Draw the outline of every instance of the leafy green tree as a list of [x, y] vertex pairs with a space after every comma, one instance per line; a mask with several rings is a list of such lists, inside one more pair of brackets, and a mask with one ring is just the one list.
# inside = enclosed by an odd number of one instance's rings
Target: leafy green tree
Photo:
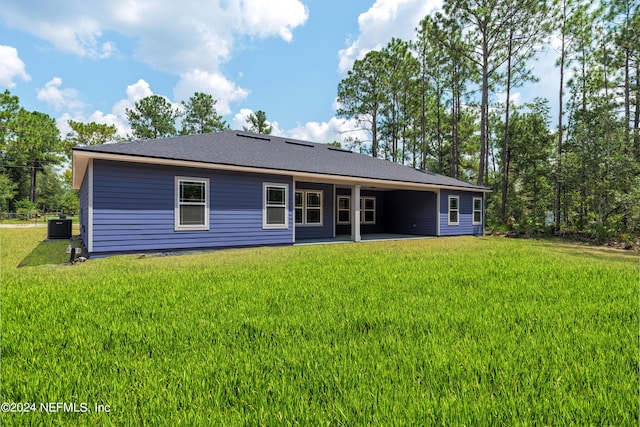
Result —
[[0, 168], [0, 210], [9, 209], [8, 204], [16, 195], [18, 191], [18, 186], [13, 178], [21, 172], [22, 170], [6, 166], [15, 166], [16, 162], [9, 153], [12, 143], [15, 139], [15, 133], [17, 114], [20, 109], [19, 98], [10, 94], [10, 90], [6, 90], [0, 94], [0, 161], [2, 165]]
[[516, 217], [519, 223], [529, 222], [531, 228], [540, 228], [545, 225], [545, 213], [551, 211], [553, 204], [552, 190], [553, 176], [553, 169], [549, 167], [549, 158], [553, 155], [554, 137], [549, 128], [549, 108], [547, 99], [536, 98], [533, 103], [525, 104], [523, 108], [514, 110], [512, 118], [512, 122], [509, 128], [512, 153], [512, 169], [508, 170], [511, 175], [506, 182], [513, 183], [512, 190], [517, 188], [517, 192], [506, 206], [514, 205], [520, 208], [506, 212]]
[[42, 212], [50, 212], [59, 209], [64, 195], [63, 184], [60, 178], [56, 173], [51, 166], [46, 166], [42, 168], [42, 170], [37, 172], [39, 185], [38, 184], [37, 192], [38, 206]]
[[245, 122], [250, 126], [243, 126], [243, 129], [248, 132], [270, 135], [273, 129], [271, 125], [267, 119], [265, 111], [259, 110], [255, 113], [250, 113]]
[[7, 150], [9, 142], [13, 136], [15, 131], [17, 115], [20, 109], [19, 98], [11, 94], [9, 90], [6, 90], [2, 93], [0, 93], [0, 150], [4, 152]]
[[568, 81], [569, 97], [567, 108], [569, 116], [562, 156], [562, 202], [563, 218], [569, 227], [590, 232], [603, 241], [622, 231], [636, 233], [640, 232], [640, 220], [637, 209], [640, 194], [638, 183], [640, 179], [640, 167], [632, 152], [631, 141], [630, 105], [628, 115], [624, 104], [631, 103], [631, 96], [625, 96], [627, 79], [631, 73], [626, 72], [627, 59], [631, 60], [633, 53], [620, 52], [619, 37], [626, 20], [617, 18], [618, 13], [611, 13], [612, 4], [604, 1], [599, 9], [592, 8], [590, 3], [584, 2], [574, 7], [569, 22], [571, 44], [567, 50], [568, 60], [574, 76]]
[[15, 197], [17, 187], [16, 184], [5, 175], [0, 174], [0, 211], [8, 211], [8, 202]]
[[73, 120], [69, 120], [68, 123], [72, 130], [72, 131], [68, 133], [64, 141], [65, 148], [67, 152], [67, 155], [70, 155], [70, 151], [73, 147], [80, 146], [89, 146], [102, 144], [116, 140], [117, 128], [113, 125], [100, 124], [94, 122], [86, 123], [78, 122]]
[[72, 189], [72, 184], [73, 174], [71, 169], [67, 169], [62, 173], [61, 178], [63, 193], [62, 197], [59, 202], [59, 208], [63, 210], [64, 212], [73, 213], [79, 212], [80, 207], [79, 202], [79, 190]]
[[80, 208], [79, 198], [76, 190], [65, 191], [59, 203], [59, 208], [65, 212], [70, 213], [75, 213], [79, 212]]
[[463, 1], [447, 0], [444, 4], [444, 9], [459, 26], [466, 29], [464, 49], [458, 52], [467, 57], [477, 68], [481, 76], [480, 131], [480, 147], [478, 185], [484, 185], [488, 174], [489, 120], [490, 92], [498, 84], [502, 68], [513, 55], [530, 49], [529, 37], [512, 37], [513, 31], [517, 32], [521, 28], [531, 28], [530, 25], [541, 25], [545, 1], [541, 0], [467, 0]]
[[[393, 162], [405, 163], [407, 146], [411, 146], [413, 137], [413, 113], [417, 106], [413, 100], [417, 98], [419, 88], [418, 83], [419, 62], [413, 55], [410, 49], [410, 43], [395, 38], [382, 50], [383, 68], [384, 72], [382, 81], [384, 89], [388, 96], [383, 99], [381, 133], [387, 141], [387, 150]], [[400, 143], [403, 147], [400, 152]]]
[[153, 139], [170, 137], [177, 135], [176, 126], [176, 121], [181, 115], [180, 111], [172, 106], [170, 102], [164, 97], [157, 95], [152, 95], [135, 102], [135, 109], [126, 109], [126, 114], [132, 129], [134, 137], [140, 139]]
[[[437, 39], [432, 35], [437, 27], [435, 19], [428, 15], [421, 21], [417, 31], [417, 41], [413, 44], [413, 48], [416, 53], [420, 65], [419, 76], [419, 97], [420, 101], [419, 124], [420, 168], [426, 169], [429, 156], [432, 152], [436, 160], [435, 167], [430, 168], [439, 173], [444, 173], [445, 146], [444, 148], [445, 81], [447, 58]], [[433, 140], [433, 144], [428, 143]]]
[[[638, 131], [640, 128], [640, 4], [637, 0], [601, 0], [601, 5], [606, 24], [607, 30], [610, 34], [610, 54], [614, 67], [618, 72], [616, 85], [611, 89], [618, 90], [623, 101], [625, 132], [625, 152], [630, 155], [634, 155], [640, 161], [640, 143]], [[635, 109], [634, 119], [632, 122], [632, 113]]]
[[363, 59], [356, 60], [352, 68], [348, 73], [346, 78], [341, 81], [338, 86], [338, 102], [340, 106], [337, 112], [337, 116], [347, 118], [355, 118], [359, 126], [371, 134], [371, 153], [372, 157], [378, 157], [379, 151], [378, 129], [381, 111], [387, 95], [384, 91], [382, 79], [385, 72], [384, 68], [385, 62], [383, 53], [376, 51], [372, 51], [367, 53]]
[[560, 40], [559, 57], [555, 65], [559, 67], [558, 125], [557, 131], [555, 185], [554, 212], [554, 228], [557, 233], [561, 228], [561, 207], [562, 185], [563, 142], [564, 132], [563, 122], [564, 114], [564, 100], [565, 70], [567, 59], [567, 53], [569, 34], [569, 26], [570, 10], [573, 0], [557, 0], [553, 2], [554, 24], [558, 28], [557, 32]]
[[182, 123], [181, 135], [199, 134], [230, 130], [229, 126], [215, 108], [217, 102], [212, 95], [199, 92], [196, 92], [187, 102], [181, 101], [185, 111]]
[[[436, 170], [459, 179], [464, 173], [460, 170], [462, 161], [461, 154], [462, 146], [467, 143], [462, 137], [463, 116], [467, 114], [463, 110], [463, 101], [468, 85], [478, 80], [477, 74], [465, 53], [473, 49], [463, 38], [463, 30], [455, 20], [440, 13], [436, 13], [433, 17], [428, 17], [423, 20], [419, 32], [420, 43], [427, 46], [422, 48], [425, 52], [426, 58], [422, 60], [423, 66], [429, 68], [426, 72], [431, 76], [432, 84], [436, 89], [435, 122], [431, 114], [430, 128], [436, 128], [436, 133], [433, 137], [436, 143], [432, 150], [437, 153], [438, 163]], [[449, 144], [446, 143], [445, 133], [449, 135]]]
[[519, 9], [519, 13], [513, 15], [508, 30], [506, 69], [504, 77], [504, 81], [506, 92], [504, 129], [503, 136], [502, 159], [501, 212], [502, 220], [506, 223], [507, 217], [506, 212], [507, 204], [509, 172], [511, 153], [509, 141], [510, 110], [511, 106], [510, 97], [512, 89], [521, 86], [525, 81], [536, 81], [529, 68], [528, 61], [535, 56], [537, 47], [550, 31], [550, 20], [546, 19], [548, 12], [546, 2], [525, 1]]
[[30, 177], [29, 184], [28, 198], [32, 203], [36, 203], [37, 197], [37, 171], [42, 169], [46, 165], [58, 164], [63, 159], [60, 155], [63, 151], [63, 146], [55, 120], [46, 114], [39, 112], [30, 112], [20, 108], [16, 117], [15, 137], [9, 143], [7, 154], [15, 163], [16, 168], [28, 168]]

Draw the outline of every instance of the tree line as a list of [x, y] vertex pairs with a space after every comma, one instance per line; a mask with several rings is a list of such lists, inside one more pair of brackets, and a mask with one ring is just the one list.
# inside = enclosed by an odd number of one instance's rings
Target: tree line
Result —
[[[491, 226], [508, 225], [522, 229], [554, 231], [565, 229], [588, 232], [603, 240], [622, 234], [640, 235], [640, 17], [636, 0], [602, 0], [595, 6], [586, 0], [445, 0], [442, 11], [424, 18], [416, 30], [415, 42], [397, 39], [359, 59], [338, 86], [339, 116], [356, 120], [360, 128], [368, 131], [370, 141], [349, 140], [350, 148], [382, 158], [477, 183], [495, 190], [488, 196], [487, 219]], [[551, 117], [549, 99], [541, 96], [523, 105], [498, 101], [498, 94], [508, 101], [516, 88], [549, 76], [537, 76], [533, 64], [544, 48], [557, 50], [557, 117]]]

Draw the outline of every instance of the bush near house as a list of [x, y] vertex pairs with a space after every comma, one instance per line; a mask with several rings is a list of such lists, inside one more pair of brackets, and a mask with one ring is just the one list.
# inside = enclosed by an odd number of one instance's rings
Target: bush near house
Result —
[[0, 413], [2, 425], [562, 425], [638, 426], [638, 256], [634, 253], [542, 241], [482, 237], [444, 238], [407, 241], [231, 250], [175, 256], [120, 256], [69, 266], [16, 267], [44, 237], [43, 229], [1, 230], [2, 300], [1, 394], [3, 402], [58, 402], [86, 404], [87, 412], [67, 410]]

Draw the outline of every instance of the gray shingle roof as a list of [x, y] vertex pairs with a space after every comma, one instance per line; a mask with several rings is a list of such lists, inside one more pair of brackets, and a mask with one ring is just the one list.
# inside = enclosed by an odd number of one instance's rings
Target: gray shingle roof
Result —
[[261, 135], [238, 131], [228, 131], [217, 133], [193, 135], [151, 140], [139, 140], [120, 143], [78, 147], [74, 148], [74, 152], [111, 154], [186, 161], [287, 171], [313, 173], [345, 177], [352, 177], [460, 188], [486, 192], [487, 188], [426, 171], [421, 171], [395, 163], [340, 149], [328, 145], [269, 135]]

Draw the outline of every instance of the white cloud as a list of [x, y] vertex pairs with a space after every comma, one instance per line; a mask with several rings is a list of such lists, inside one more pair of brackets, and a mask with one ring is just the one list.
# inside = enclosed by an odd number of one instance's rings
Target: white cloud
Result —
[[244, 108], [239, 111], [239, 112], [235, 114], [232, 120], [230, 125], [232, 129], [243, 129], [243, 126], [247, 126], [247, 117], [254, 112], [250, 109]]
[[248, 95], [248, 91], [237, 86], [222, 75], [218, 73], [210, 73], [206, 71], [197, 69], [181, 74], [180, 80], [174, 89], [174, 98], [178, 101], [185, 101], [196, 92], [201, 92], [211, 94], [217, 102], [216, 107], [218, 113], [225, 115], [231, 113], [230, 103], [244, 100]]
[[[127, 86], [126, 91], [127, 98], [121, 100], [115, 103], [110, 114], [104, 114], [100, 111], [94, 112], [90, 117], [90, 121], [95, 121], [98, 123], [111, 124], [115, 125], [118, 130], [118, 135], [125, 137], [131, 134], [131, 129], [126, 114], [126, 110], [135, 108], [135, 103], [144, 98], [154, 95], [149, 83], [143, 79], [139, 79], [136, 83]], [[172, 102], [168, 98], [164, 97], [175, 108], [181, 109], [181, 104]]]
[[298, 0], [274, 0], [270, 1], [258, 0], [243, 0], [241, 4], [242, 30], [250, 35], [256, 35], [262, 37], [266, 37], [276, 34], [289, 43], [293, 39], [292, 29], [305, 23], [308, 17], [308, 11], [304, 5]]
[[443, 0], [377, 0], [370, 9], [359, 16], [358, 21], [360, 33], [356, 39], [351, 41], [348, 47], [339, 51], [339, 60], [338, 71], [344, 74], [351, 68], [355, 60], [363, 58], [369, 51], [379, 49], [386, 45], [393, 37], [405, 40], [415, 39], [415, 29], [423, 18], [434, 10], [440, 8]]
[[46, 83], [45, 87], [37, 90], [37, 99], [46, 103], [56, 110], [68, 109], [76, 111], [84, 109], [84, 103], [78, 99], [79, 95], [78, 91], [72, 88], [62, 89], [62, 79], [58, 77], [54, 77], [53, 79]]
[[89, 116], [87, 122], [93, 122], [102, 124], [111, 125], [115, 126], [117, 130], [117, 135], [124, 138], [131, 134], [131, 128], [128, 121], [125, 116], [119, 114], [111, 113], [106, 114], [99, 110], [97, 110]]
[[97, 0], [90, 2], [83, 0], [67, 0], [62, 8], [58, 1], [23, 0], [18, 2], [3, 2], [0, 14], [8, 26], [26, 31], [49, 42], [60, 51], [86, 57], [103, 58], [117, 53], [117, 45], [108, 36], [112, 32], [136, 41], [138, 45], [136, 54], [139, 59], [157, 69], [178, 74], [191, 69], [202, 69], [212, 72], [218, 71], [219, 64], [228, 59], [236, 37], [255, 36], [262, 38], [275, 36], [291, 42], [293, 29], [305, 23], [309, 14], [301, 0], [281, 0], [266, 2], [262, 0], [184, 0], [180, 2], [151, 2], [140, 0]]
[[[117, 101], [113, 106], [110, 113], [106, 113], [100, 110], [96, 110], [87, 117], [83, 112], [77, 111], [72, 114], [67, 112], [57, 119], [57, 125], [63, 137], [70, 131], [67, 121], [72, 120], [85, 123], [94, 122], [102, 124], [113, 125], [116, 127], [118, 136], [125, 138], [131, 134], [131, 129], [126, 114], [126, 110], [134, 108], [136, 102], [143, 98], [154, 94], [150, 87], [149, 83], [142, 79], [126, 87], [126, 98]], [[60, 78], [55, 78], [44, 87], [49, 91], [42, 92], [47, 94], [53, 102], [59, 99], [55, 93], [61, 82]]]
[[56, 120], [58, 128], [63, 138], [72, 130], [68, 123], [69, 120], [84, 123], [88, 123], [92, 122], [109, 125], [114, 125], [117, 131], [116, 135], [125, 138], [132, 133], [128, 122], [125, 117], [122, 117], [112, 113], [105, 113], [99, 110], [97, 110], [88, 117], [81, 114], [74, 115], [67, 113], [65, 113]]
[[126, 92], [127, 96], [127, 101], [130, 102], [132, 108], [134, 103], [146, 97], [153, 95], [153, 93], [150, 87], [149, 83], [142, 79], [139, 79], [136, 83], [127, 86]]
[[[510, 94], [509, 98], [511, 103], [517, 105], [515, 106], [520, 106], [523, 102], [521, 93], [512, 91]], [[499, 102], [503, 104], [506, 102], [506, 92], [504, 91], [496, 94], [498, 101]]]
[[287, 136], [292, 138], [311, 141], [315, 142], [326, 143], [337, 141], [341, 143], [343, 147], [347, 146], [347, 139], [358, 139], [361, 141], [366, 141], [371, 137], [364, 131], [357, 127], [357, 123], [355, 119], [345, 119], [333, 117], [327, 122], [310, 122], [292, 129], [286, 132]]
[[3, 6], [4, 10], [2, 14], [7, 24], [12, 27], [27, 31], [40, 38], [48, 41], [59, 50], [66, 53], [72, 53], [83, 57], [106, 58], [115, 52], [115, 45], [110, 42], [99, 43], [103, 32], [101, 24], [102, 18], [102, 12], [98, 6], [91, 14], [83, 13], [84, 6], [80, 4], [72, 5], [69, 9], [61, 7], [51, 9], [55, 2], [49, 2], [45, 5], [40, 3], [29, 5], [29, 1], [15, 3], [10, 5], [5, 2]]
[[75, 117], [68, 113], [64, 113], [62, 116], [57, 119], [56, 118], [56, 123], [59, 130], [62, 138], [65, 138], [67, 134], [71, 132], [71, 128], [68, 123], [69, 120], [80, 121]]
[[24, 62], [19, 58], [17, 49], [10, 46], [0, 45], [0, 86], [11, 88], [15, 87], [14, 78], [20, 78], [26, 82], [32, 79], [26, 71]]

